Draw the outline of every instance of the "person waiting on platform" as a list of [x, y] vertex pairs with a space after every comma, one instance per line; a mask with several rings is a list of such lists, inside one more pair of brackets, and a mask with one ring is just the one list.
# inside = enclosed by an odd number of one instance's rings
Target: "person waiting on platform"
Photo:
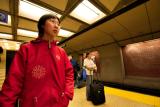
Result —
[[91, 100], [90, 95], [91, 94], [90, 91], [90, 86], [93, 80], [93, 72], [97, 70], [97, 67], [92, 58], [92, 55], [88, 53], [86, 55], [86, 59], [85, 57], [83, 65], [86, 71], [86, 76], [87, 74], [86, 81], [86, 94], [87, 100]]
[[73, 67], [74, 71], [74, 87], [77, 87], [77, 79], [78, 73], [80, 69], [80, 67], [76, 60], [74, 59], [73, 59], [72, 55], [69, 55], [68, 57]]
[[37, 39], [25, 44], [21, 45], [20, 49], [19, 50], [16, 54], [12, 63], [8, 74], [6, 79], [5, 80], [0, 93], [0, 107], [14, 107], [16, 100], [19, 99], [19, 103], [20, 107], [67, 107], [69, 103], [69, 100], [72, 100], [74, 91], [73, 68], [64, 49], [60, 48], [61, 47], [56, 46], [56, 43], [54, 39], [58, 34], [60, 29], [60, 21], [58, 17], [54, 15], [50, 14], [46, 14], [41, 17], [38, 22], [38, 27], [39, 35]]

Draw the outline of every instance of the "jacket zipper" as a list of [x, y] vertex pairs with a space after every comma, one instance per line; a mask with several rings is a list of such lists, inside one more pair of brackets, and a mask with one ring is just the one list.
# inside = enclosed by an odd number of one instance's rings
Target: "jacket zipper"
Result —
[[[51, 57], [53, 62], [55, 65], [56, 67], [55, 57], [52, 55], [51, 50], [51, 41], [49, 39], [48, 43], [49, 53]], [[60, 91], [60, 97], [64, 97], [65, 93], [64, 94], [64, 89], [61, 93]], [[63, 90], [59, 87], [58, 83], [57, 86], [58, 86], [60, 90]], [[57, 68], [56, 69], [57, 71]]]

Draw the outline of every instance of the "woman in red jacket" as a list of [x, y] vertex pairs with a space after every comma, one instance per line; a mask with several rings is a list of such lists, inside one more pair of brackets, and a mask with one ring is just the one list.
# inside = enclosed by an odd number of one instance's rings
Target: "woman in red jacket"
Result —
[[72, 66], [69, 60], [65, 51], [61, 48], [57, 46], [56, 47], [56, 42], [54, 41], [54, 37], [59, 33], [60, 27], [60, 21], [58, 17], [50, 14], [49, 14], [42, 16], [39, 20], [38, 25], [39, 37], [35, 40], [28, 43], [22, 45], [19, 50], [16, 54], [10, 68], [9, 73], [6, 78], [2, 87], [2, 89], [0, 93], [0, 107], [14, 107], [16, 101], [18, 98], [20, 107], [67, 107], [69, 103], [69, 100], [72, 100], [73, 96], [74, 89], [73, 70]]

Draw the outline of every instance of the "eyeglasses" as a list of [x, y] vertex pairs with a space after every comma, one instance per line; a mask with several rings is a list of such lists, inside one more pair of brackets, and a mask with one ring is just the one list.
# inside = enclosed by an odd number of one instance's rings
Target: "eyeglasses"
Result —
[[50, 19], [48, 20], [59, 27], [61, 27], [59, 21], [56, 19]]

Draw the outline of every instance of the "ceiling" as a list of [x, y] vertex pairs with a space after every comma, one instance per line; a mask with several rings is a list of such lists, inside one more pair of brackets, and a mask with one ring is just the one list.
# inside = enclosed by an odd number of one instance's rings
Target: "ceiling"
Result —
[[[160, 5], [160, 0], [88, 0], [106, 15], [106, 16], [92, 24], [89, 24], [71, 16], [70, 14], [83, 0], [28, 0], [28, 1], [46, 8], [54, 11], [62, 15], [60, 19], [61, 21], [61, 27], [66, 30], [76, 33], [67, 38], [58, 36], [55, 39], [59, 41], [59, 45], [64, 47], [69, 53], [76, 52], [84, 51], [90, 49], [99, 47], [111, 44], [116, 44], [119, 46], [123, 46], [132, 43], [158, 38], [160, 37], [160, 8], [159, 3]], [[37, 32], [37, 21], [29, 18], [25, 17], [19, 15], [19, 0], [0, 0], [0, 12], [5, 13], [11, 16], [11, 25], [0, 24], [0, 33], [4, 33], [13, 35], [13, 39], [8, 40], [22, 42], [27, 42], [35, 38], [27, 37], [23, 35], [18, 35], [17, 29], [21, 29], [33, 31]], [[0, 41], [4, 40], [2, 37]], [[4, 39], [7, 40], [9, 39]]]

